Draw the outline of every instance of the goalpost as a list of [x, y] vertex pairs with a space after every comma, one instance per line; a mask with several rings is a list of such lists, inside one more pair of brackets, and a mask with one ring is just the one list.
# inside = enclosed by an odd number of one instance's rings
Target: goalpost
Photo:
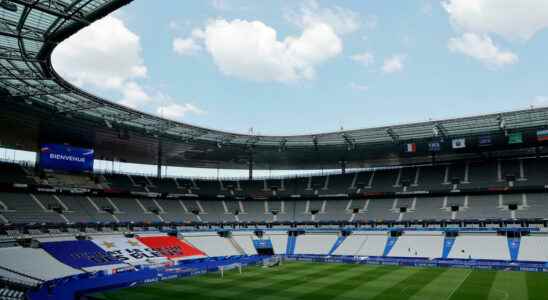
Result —
[[[273, 256], [268, 258], [264, 258], [262, 261], [262, 267], [265, 268], [269, 268], [281, 266], [283, 263], [283, 257], [281, 256]], [[240, 263], [232, 263], [234, 264], [223, 265], [219, 266], [218, 269], [222, 278], [224, 278], [224, 275], [225, 271], [229, 271], [232, 270], [237, 269], [239, 274], [242, 274], [242, 264]]]
[[242, 274], [242, 265], [239, 263], [234, 263], [229, 265], [219, 266], [218, 268], [220, 272], [221, 276], [221, 278], [224, 278], [224, 272], [227, 271], [235, 269], [238, 269], [239, 274]]
[[269, 268], [274, 267], [281, 266], [283, 262], [283, 260], [281, 256], [274, 256], [267, 258], [263, 259], [263, 268]]

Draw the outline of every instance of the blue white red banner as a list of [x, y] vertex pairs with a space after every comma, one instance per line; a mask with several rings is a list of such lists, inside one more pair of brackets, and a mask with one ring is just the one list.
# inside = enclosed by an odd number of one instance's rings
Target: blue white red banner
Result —
[[72, 240], [70, 241], [47, 242], [41, 243], [41, 247], [51, 255], [61, 262], [75, 268], [84, 268], [122, 264], [122, 261], [109, 254], [91, 241], [87, 240]]
[[415, 153], [417, 151], [417, 147], [416, 143], [409, 143], [404, 146], [404, 152], [409, 153]]
[[111, 256], [125, 263], [133, 265], [141, 265], [165, 263], [169, 261], [160, 252], [152, 249], [145, 245], [135, 238], [127, 238], [123, 236], [102, 236], [100, 237], [94, 237], [93, 242], [99, 247]]

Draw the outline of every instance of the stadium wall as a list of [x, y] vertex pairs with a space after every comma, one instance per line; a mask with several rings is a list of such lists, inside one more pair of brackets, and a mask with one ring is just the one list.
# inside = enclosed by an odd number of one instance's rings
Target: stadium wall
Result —
[[[290, 253], [283, 255], [289, 260], [322, 262], [329, 263], [341, 263], [408, 266], [413, 267], [450, 267], [539, 272], [548, 272], [548, 263], [544, 261], [525, 261], [486, 259], [446, 258], [444, 253], [450, 253], [442, 239], [444, 234], [456, 231], [438, 230], [422, 230], [418, 229], [392, 234], [388, 230], [352, 231], [345, 231], [350, 237], [355, 236], [359, 237], [364, 235], [375, 236], [383, 235], [391, 237], [385, 240], [387, 246], [392, 239], [392, 247], [382, 256], [344, 255], [330, 255], [324, 252], [334, 247], [340, 239], [336, 237], [335, 230], [304, 230], [300, 229], [297, 234], [298, 244], [313, 238], [312, 248], [322, 249], [322, 253], [310, 254], [296, 254]], [[30, 300], [47, 299], [71, 300], [78, 296], [101, 291], [126, 287], [182, 277], [191, 276], [219, 270], [220, 266], [239, 263], [245, 266], [256, 264], [261, 261], [263, 257], [255, 255], [249, 256], [219, 256], [178, 261], [168, 264], [149, 264], [135, 265], [131, 268], [101, 268], [94, 271], [47, 281], [29, 294]], [[424, 242], [424, 239], [433, 238], [436, 250], [436, 254], [431, 257], [417, 257], [410, 252], [407, 257], [400, 257], [395, 255], [406, 255], [405, 249], [409, 244], [409, 239], [418, 239]], [[460, 238], [466, 243], [469, 236], [480, 239], [485, 236], [506, 240], [507, 236], [497, 235], [498, 231], [492, 228], [478, 228], [463, 234]], [[497, 252], [487, 258], [507, 257], [514, 256], [509, 254], [511, 250], [510, 246], [501, 242], [502, 247], [494, 248]], [[182, 235], [184, 241], [184, 236], [207, 236], [214, 237], [217, 233], [209, 232], [189, 232]], [[287, 229], [279, 233], [290, 239]], [[517, 232], [525, 229], [517, 228], [512, 231]], [[245, 233], [235, 231], [237, 236]], [[75, 239], [69, 243], [79, 243]], [[59, 241], [55, 243], [67, 243], [67, 241]], [[428, 251], [432, 251], [431, 242]], [[71, 253], [62, 253], [64, 257]], [[64, 251], [58, 247], [56, 251]], [[81, 241], [89, 244], [91, 241]], [[47, 241], [44, 246], [49, 247]], [[270, 235], [275, 232], [270, 230]]]

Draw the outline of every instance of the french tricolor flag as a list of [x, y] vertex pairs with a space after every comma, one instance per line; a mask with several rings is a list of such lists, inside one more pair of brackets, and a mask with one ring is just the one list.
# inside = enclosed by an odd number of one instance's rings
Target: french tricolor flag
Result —
[[415, 153], [417, 148], [416, 149], [416, 144], [414, 143], [410, 143], [405, 145], [404, 150], [407, 153]]

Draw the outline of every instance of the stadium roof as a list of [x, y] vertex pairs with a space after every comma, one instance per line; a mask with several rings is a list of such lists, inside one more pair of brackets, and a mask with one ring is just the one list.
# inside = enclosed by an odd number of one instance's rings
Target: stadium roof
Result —
[[[386, 149], [393, 149], [392, 154], [397, 155], [398, 147], [392, 147], [402, 142], [431, 139], [435, 136], [446, 137], [470, 136], [512, 130], [524, 130], [530, 128], [541, 128], [548, 125], [548, 108], [542, 108], [462, 118], [310, 135], [278, 136], [249, 135], [214, 130], [173, 121], [125, 107], [83, 91], [64, 80], [54, 70], [51, 63], [51, 55], [56, 45], [86, 26], [132, 1], [128, 0], [0, 0], [0, 97], [3, 101], [30, 111], [42, 111], [37, 117], [41, 123], [47, 114], [54, 115], [57, 121], [77, 122], [86, 120], [86, 129], [110, 134], [124, 132], [133, 139], [123, 145], [138, 148], [144, 143], [148, 143], [147, 149], [133, 155], [127, 155], [126, 161], [156, 163], [156, 155], [149, 155], [154, 143], [163, 145], [162, 153], [164, 163], [185, 166], [245, 167], [248, 163], [247, 157], [252, 158], [256, 167], [271, 168], [303, 168], [336, 166], [341, 161], [347, 161], [349, 166], [362, 166], [361, 162], [386, 155]], [[116, 153], [102, 149], [100, 143], [102, 135], [97, 133], [95, 138], [89, 141], [89, 146], [95, 147], [98, 154], [106, 158], [123, 157], [123, 148]]]

